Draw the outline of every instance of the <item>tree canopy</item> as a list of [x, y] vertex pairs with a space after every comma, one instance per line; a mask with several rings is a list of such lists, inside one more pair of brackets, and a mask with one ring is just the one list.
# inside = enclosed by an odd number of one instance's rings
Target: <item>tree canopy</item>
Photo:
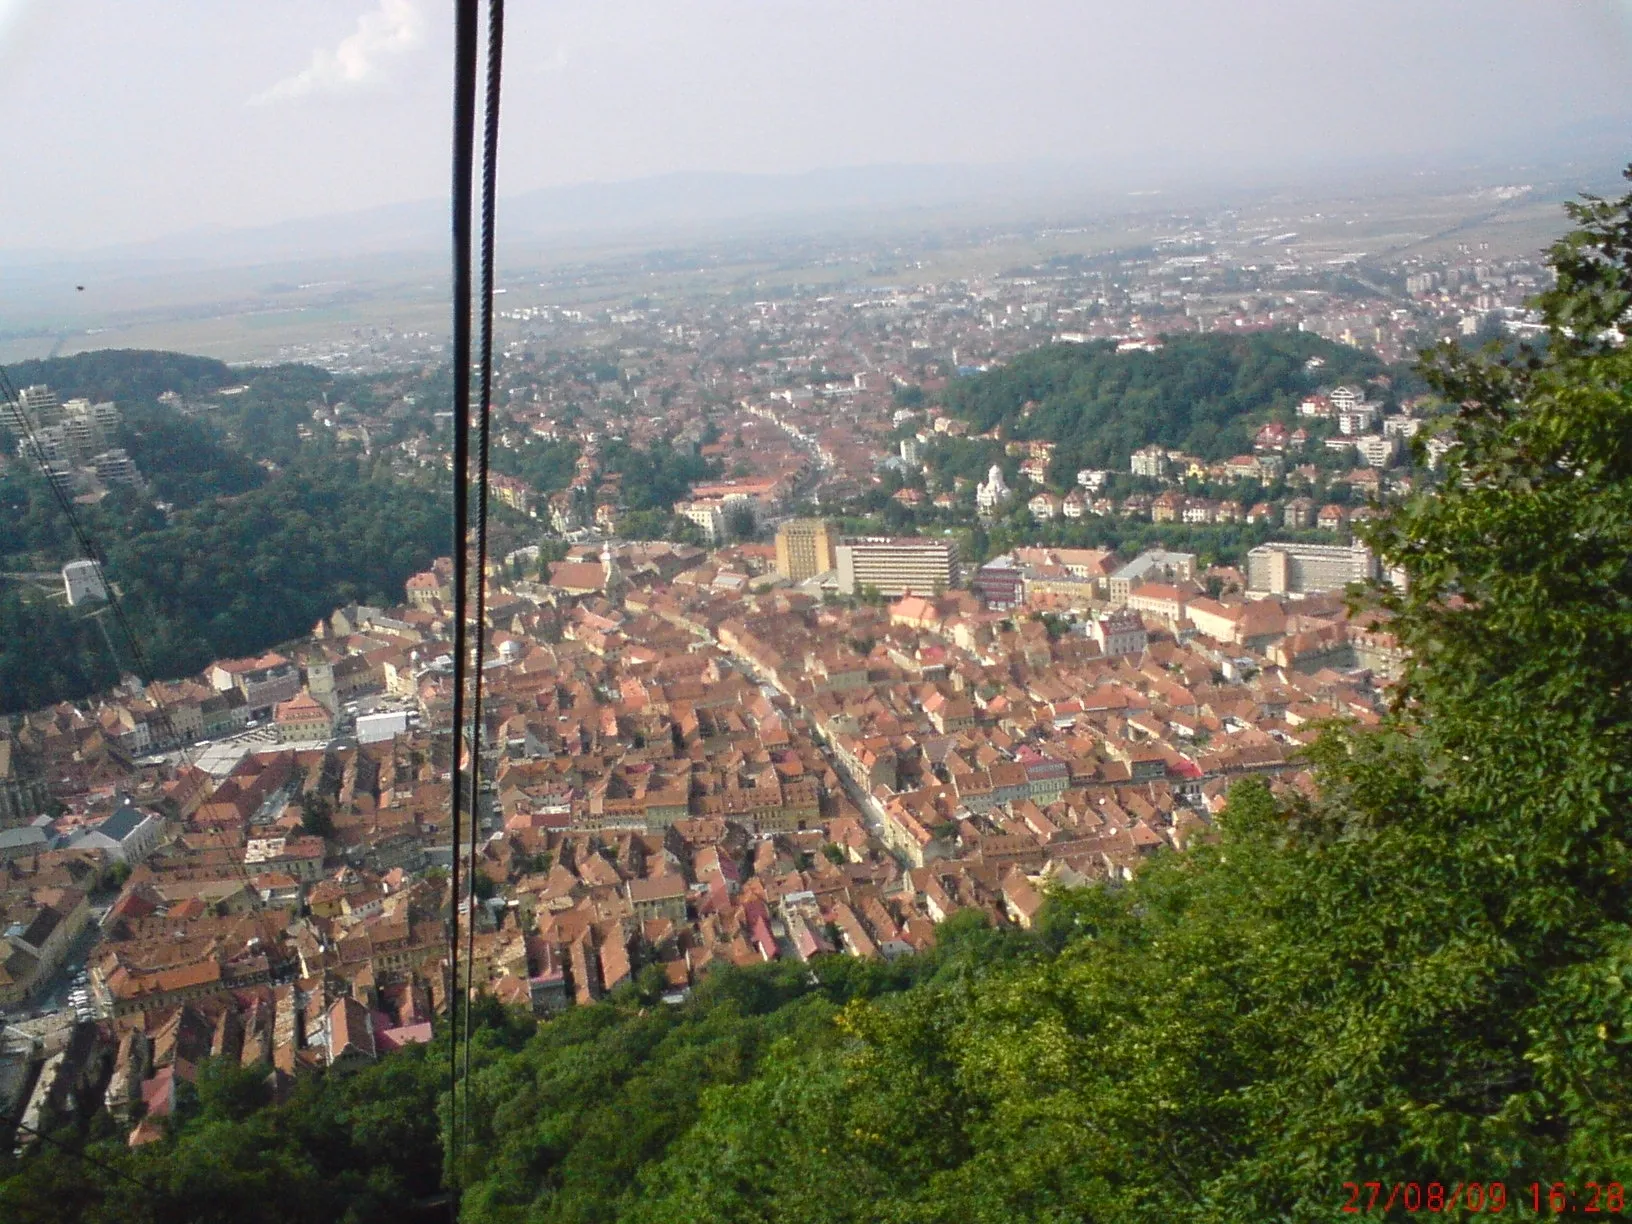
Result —
[[1362, 382], [1387, 370], [1376, 356], [1305, 333], [1272, 331], [1240, 335], [1172, 335], [1154, 352], [1117, 352], [1113, 342], [1051, 345], [1022, 355], [1006, 366], [951, 384], [945, 395], [946, 406], [979, 433], [1002, 426], [1006, 437], [1057, 442], [1056, 470], [1069, 474], [1082, 467], [1123, 468], [1131, 452], [1154, 442], [1214, 461], [1248, 450], [1253, 437], [1248, 425], [1291, 410], [1297, 401], [1320, 386], [1347, 380]]
[[[188, 674], [217, 657], [254, 653], [305, 632], [336, 606], [350, 601], [395, 602], [405, 579], [445, 548], [445, 513], [431, 493], [367, 460], [337, 452], [324, 436], [305, 442], [297, 429], [341, 389], [327, 372], [298, 364], [237, 372], [218, 362], [178, 354], [112, 350], [9, 367], [13, 382], [45, 381], [63, 396], [113, 397], [123, 418], [111, 442], [128, 450], [147, 487], [114, 489], [97, 504], [78, 508], [79, 518], [108, 561], [107, 575], [121, 593], [151, 669], [161, 678]], [[138, 671], [114, 625], [96, 622], [97, 608], [66, 608], [36, 580], [0, 579], [0, 714], [28, 709], [108, 688], [124, 671]], [[48, 574], [81, 554], [61, 506], [40, 474], [19, 463], [0, 475], [0, 574]], [[181, 406], [157, 399], [166, 390], [201, 398], [235, 384], [244, 390]], [[343, 388], [353, 398], [371, 395], [368, 385], [350, 379]]]
[[94, 350], [70, 356], [26, 360], [8, 364], [8, 377], [18, 388], [41, 383], [53, 388], [62, 399], [81, 397], [97, 401], [148, 401], [172, 390], [183, 397], [208, 394], [238, 381], [232, 368], [220, 360], [164, 351], [124, 349]]

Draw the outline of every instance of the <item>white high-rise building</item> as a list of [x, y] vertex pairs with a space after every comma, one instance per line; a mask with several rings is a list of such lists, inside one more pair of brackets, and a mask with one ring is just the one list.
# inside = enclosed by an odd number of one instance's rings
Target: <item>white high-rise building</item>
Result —
[[1349, 583], [1366, 581], [1377, 576], [1377, 563], [1372, 553], [1361, 543], [1339, 546], [1281, 542], [1272, 542], [1250, 549], [1247, 560], [1248, 592], [1278, 595], [1298, 595], [1343, 590]]
[[36, 427], [58, 424], [61, 416], [61, 406], [56, 392], [44, 385], [33, 385], [22, 389], [19, 395], [19, 402]]
[[1394, 461], [1399, 449], [1399, 436], [1391, 434], [1367, 434], [1354, 438], [1355, 450], [1369, 466], [1376, 468], [1386, 468]]
[[1109, 471], [1102, 469], [1081, 469], [1076, 474], [1076, 483], [1089, 492], [1098, 492], [1102, 490], [1109, 476]]
[[1134, 451], [1130, 457], [1130, 470], [1133, 475], [1156, 479], [1162, 477], [1166, 471], [1168, 459], [1165, 449], [1158, 445], [1153, 444]]
[[92, 461], [98, 479], [109, 485], [136, 485], [141, 483], [140, 473], [135, 463], [123, 448], [115, 448], [96, 455]]
[[718, 500], [701, 499], [678, 503], [673, 507], [676, 514], [689, 520], [699, 527], [706, 542], [710, 544], [716, 544], [722, 539], [725, 533], [724, 517], [721, 504]]

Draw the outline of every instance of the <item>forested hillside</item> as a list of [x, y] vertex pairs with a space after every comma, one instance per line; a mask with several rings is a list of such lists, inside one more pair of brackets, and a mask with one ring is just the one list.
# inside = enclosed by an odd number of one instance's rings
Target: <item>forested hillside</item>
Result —
[[[1511, 1216], [1563, 1212], [1622, 1218], [1632, 1159], [1632, 356], [1611, 330], [1632, 302], [1632, 195], [1575, 208], [1584, 230], [1554, 251], [1560, 286], [1543, 298], [1552, 344], [1536, 361], [1501, 367], [1446, 349], [1430, 365], [1435, 387], [1463, 409], [1443, 491], [1414, 500], [1374, 532], [1374, 545], [1410, 576], [1409, 593], [1385, 599], [1413, 659], [1397, 713], [1379, 728], [1333, 728], [1314, 752], [1318, 797], [1244, 781], [1232, 792], [1216, 844], [1156, 859], [1125, 886], [1053, 895], [1037, 933], [991, 932], [961, 916], [943, 926], [936, 954], [887, 966], [837, 960], [719, 973], [679, 1010], [638, 992], [540, 1024], [490, 1008], [473, 1057], [471, 1151], [455, 1163], [467, 1223], [520, 1221], [969, 1222], [1333, 1221], [1367, 1199], [1344, 1185], [1417, 1183], [1418, 1214], [1489, 1215], [1496, 1182]], [[258, 1087], [236, 1072], [206, 1069], [195, 1105], [170, 1139], [133, 1152], [110, 1140], [93, 1151], [138, 1184], [56, 1149], [10, 1166], [0, 1186], [0, 1219], [26, 1221], [396, 1221], [434, 1189], [436, 1102], [445, 1110], [445, 1046], [390, 1058], [353, 1079], [309, 1080], [278, 1110], [257, 1107]], [[108, 1132], [60, 1136], [71, 1147]]]
[[[1056, 471], [1070, 474], [1083, 467], [1125, 469], [1130, 452], [1154, 442], [1207, 459], [1223, 459], [1250, 449], [1253, 427], [1275, 413], [1289, 414], [1299, 400], [1321, 386], [1344, 381], [1363, 382], [1387, 371], [1372, 354], [1306, 333], [1274, 331], [1240, 335], [1173, 335], [1157, 351], [1117, 353], [1113, 342], [1054, 345], [1021, 355], [1008, 365], [953, 384], [946, 392], [946, 407], [981, 433], [1001, 425], [1009, 438], [1056, 441]], [[1324, 363], [1309, 369], [1312, 357]]]
[[7, 366], [8, 377], [17, 388], [40, 383], [53, 388], [62, 399], [81, 397], [96, 401], [109, 400], [119, 403], [151, 401], [170, 390], [184, 397], [201, 396], [242, 381], [230, 367], [219, 360], [171, 352], [124, 349], [108, 349], [55, 358], [25, 360]]
[[186, 416], [162, 404], [138, 401], [125, 407], [115, 442], [125, 449], [145, 476], [155, 498], [175, 506], [188, 507], [220, 497], [241, 494], [264, 484], [267, 474], [249, 455], [228, 445], [220, 427], [207, 420]]
[[[446, 547], [446, 512], [434, 494], [369, 471], [353, 459], [315, 456], [241, 497], [177, 511], [166, 520], [148, 505], [132, 504], [120, 520], [112, 509], [88, 516], [153, 671], [162, 678], [190, 674], [217, 658], [250, 654], [303, 633], [336, 606], [354, 601], [391, 603], [400, 599], [403, 581]], [[108, 638], [78, 610], [42, 599], [26, 599], [16, 585], [0, 591], [0, 713], [26, 709], [105, 688], [116, 679]], [[30, 491], [26, 514], [64, 538], [70, 533], [44, 486]], [[110, 624], [111, 643], [124, 670], [135, 670], [121, 639]]]
[[[109, 563], [108, 576], [123, 593], [151, 668], [162, 678], [188, 674], [217, 657], [253, 653], [305, 632], [333, 607], [354, 600], [395, 601], [405, 578], [445, 548], [446, 513], [435, 493], [403, 481], [364, 456], [341, 452], [322, 435], [304, 442], [297, 429], [311, 420], [313, 403], [368, 396], [370, 386], [355, 379], [342, 384], [320, 369], [291, 365], [239, 372], [212, 360], [167, 353], [109, 351], [9, 367], [14, 384], [44, 381], [64, 397], [113, 398], [123, 415], [116, 438], [146, 478], [146, 490], [119, 488], [77, 512]], [[134, 665], [114, 625], [101, 626], [24, 579], [0, 579], [0, 714], [106, 689]], [[0, 574], [48, 573], [80, 555], [69, 522], [44, 479], [20, 462], [0, 476]], [[209, 409], [181, 408], [157, 399], [166, 390], [209, 399]]]

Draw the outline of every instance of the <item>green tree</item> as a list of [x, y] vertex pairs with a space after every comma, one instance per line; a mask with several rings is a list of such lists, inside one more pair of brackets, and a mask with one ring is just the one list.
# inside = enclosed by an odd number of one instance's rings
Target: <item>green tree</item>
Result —
[[334, 834], [334, 825], [332, 815], [332, 805], [326, 797], [313, 791], [308, 791], [301, 797], [301, 828], [306, 834], [326, 838]]
[[[1632, 198], [1576, 206], [1582, 229], [1554, 250], [1559, 286], [1540, 303], [1554, 331], [1547, 349], [1504, 364], [1451, 351], [1430, 357], [1427, 376], [1463, 410], [1447, 489], [1415, 500], [1371, 537], [1410, 585], [1385, 601], [1414, 658], [1399, 711], [1379, 730], [1333, 729], [1313, 752], [1320, 797], [1282, 802], [1258, 781], [1233, 790], [1217, 844], [1148, 864], [1128, 887], [1052, 897], [1039, 932], [1049, 954], [986, 974], [933, 1005], [917, 991], [847, 1029], [831, 1079], [773, 1060], [748, 1092], [710, 1101], [695, 1133], [652, 1176], [655, 1219], [677, 1219], [717, 1195], [721, 1218], [983, 1220], [1330, 1220], [1341, 1210], [1343, 1181], [1605, 1181], [1632, 1173], [1632, 991], [1628, 861], [1632, 744], [1632, 359], [1609, 331], [1632, 302]], [[904, 1135], [869, 1121], [893, 1088], [870, 1077], [885, 1066], [907, 1083], [940, 1049], [953, 1053], [922, 1089], [964, 1091], [920, 1123], [909, 1097], [889, 1113]], [[912, 1023], [928, 1014], [949, 1026], [926, 1050]]]
[[736, 505], [726, 512], [725, 521], [727, 532], [731, 539], [739, 541], [752, 540], [757, 531], [757, 522], [753, 510], [745, 505]]

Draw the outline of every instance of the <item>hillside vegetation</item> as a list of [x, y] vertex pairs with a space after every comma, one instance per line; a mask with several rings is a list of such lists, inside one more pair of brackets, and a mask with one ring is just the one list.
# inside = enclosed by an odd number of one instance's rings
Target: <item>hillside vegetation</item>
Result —
[[[452, 1166], [465, 1191], [463, 1221], [838, 1222], [1326, 1222], [1343, 1217], [1346, 1182], [1505, 1183], [1509, 1213], [1528, 1215], [1529, 1183], [1562, 1183], [1607, 1219], [1625, 1213], [1602, 1187], [1632, 1178], [1632, 354], [1601, 339], [1632, 303], [1632, 195], [1574, 207], [1582, 229], [1554, 251], [1560, 286], [1542, 300], [1554, 332], [1547, 355], [1501, 367], [1448, 349], [1428, 363], [1432, 383], [1463, 409], [1443, 493], [1411, 502], [1375, 532], [1375, 547], [1410, 575], [1409, 593], [1388, 600], [1413, 658], [1398, 713], [1377, 730], [1332, 729], [1314, 753], [1320, 797], [1277, 796], [1258, 781], [1234, 789], [1215, 844], [1155, 860], [1126, 887], [1054, 895], [1036, 934], [999, 933], [955, 917], [934, 956], [887, 967], [840, 961], [724, 972], [673, 1012], [636, 993], [541, 1024], [489, 1008], [474, 1057], [471, 1152]], [[56, 1150], [18, 1163], [0, 1185], [0, 1219], [27, 1221], [392, 1221], [433, 1184], [434, 1102], [443, 1101], [445, 1046], [389, 1059], [356, 1078], [306, 1082], [292, 1104], [268, 1111], [235, 1073], [204, 1076], [197, 1105], [170, 1139], [132, 1153], [110, 1141], [94, 1151], [149, 1187], [146, 1192]]]
[[[1289, 415], [1298, 401], [1321, 386], [1344, 381], [1363, 382], [1388, 370], [1374, 355], [1306, 333], [1274, 331], [1239, 335], [1178, 335], [1167, 337], [1159, 351], [1118, 353], [1111, 341], [1054, 345], [1023, 354], [1006, 366], [951, 384], [945, 395], [946, 407], [978, 433], [1002, 426], [1006, 438], [1057, 442], [1056, 471], [1068, 482], [1079, 467], [1125, 469], [1130, 453], [1153, 442], [1214, 461], [1251, 449], [1253, 428], [1273, 414]], [[1324, 363], [1309, 369], [1312, 357]]]
[[8, 378], [18, 388], [40, 383], [52, 387], [63, 400], [82, 397], [95, 401], [110, 400], [119, 403], [154, 400], [162, 394], [172, 391], [186, 398], [205, 395], [241, 381], [226, 363], [210, 358], [160, 351], [110, 348], [73, 355], [16, 362], [7, 367]]
[[[323, 394], [338, 397], [337, 381], [320, 369], [292, 365], [237, 372], [219, 362], [170, 353], [107, 351], [9, 367], [13, 383], [47, 382], [63, 397], [113, 398], [123, 414], [115, 443], [127, 449], [148, 483], [147, 490], [115, 489], [97, 505], [78, 508], [82, 522], [109, 562], [108, 576], [122, 592], [153, 674], [166, 678], [192, 673], [215, 658], [254, 653], [306, 632], [318, 618], [347, 601], [395, 602], [406, 577], [446, 548], [446, 512], [436, 495], [331, 445], [322, 433], [305, 442], [297, 432]], [[114, 625], [102, 627], [23, 580], [0, 581], [0, 715], [85, 696], [116, 683], [120, 671], [138, 671]], [[81, 554], [67, 518], [43, 477], [18, 463], [0, 476], [0, 574], [51, 572]], [[244, 388], [214, 401], [209, 411], [183, 410], [156, 398], [167, 389], [203, 398], [225, 386]], [[368, 394], [368, 386], [351, 382], [342, 389], [354, 398]]]

